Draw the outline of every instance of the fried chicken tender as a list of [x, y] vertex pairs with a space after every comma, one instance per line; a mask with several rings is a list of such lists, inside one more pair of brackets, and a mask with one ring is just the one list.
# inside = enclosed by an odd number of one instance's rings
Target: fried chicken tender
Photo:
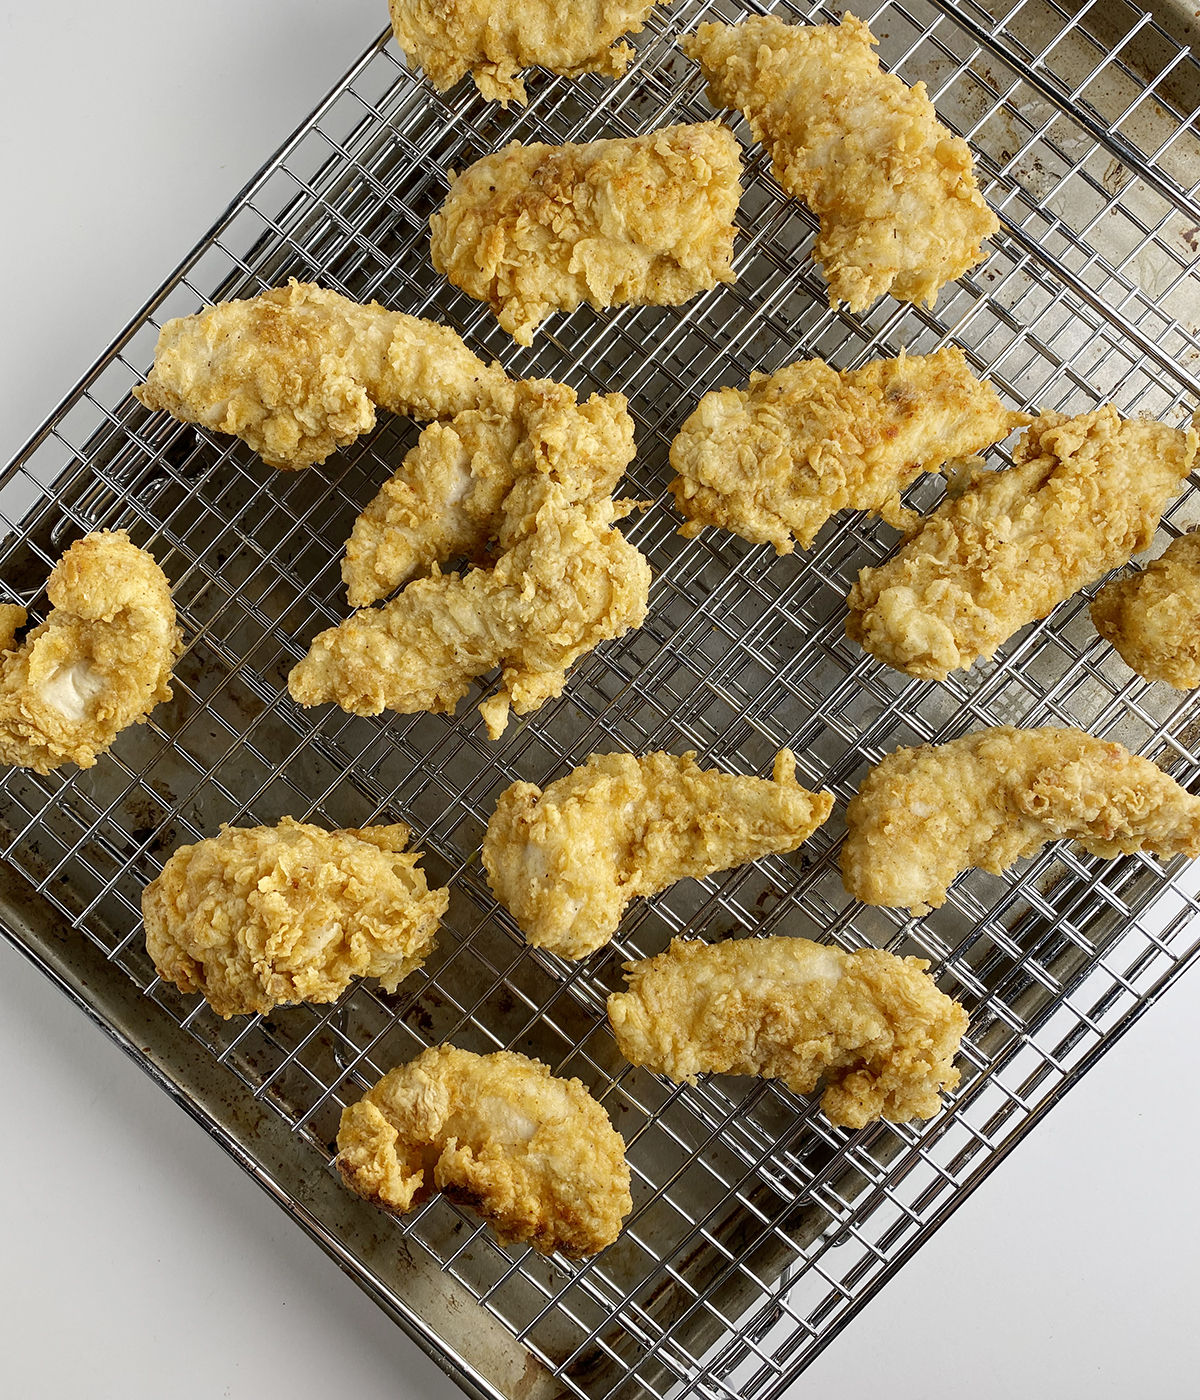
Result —
[[356, 521], [341, 569], [352, 607], [367, 606], [441, 561], [462, 555], [480, 562], [485, 548], [501, 529], [503, 504], [518, 476], [539, 472], [567, 487], [572, 500], [584, 501], [610, 495], [635, 453], [633, 426], [623, 394], [596, 395], [580, 406], [572, 389], [549, 380], [527, 380], [509, 384], [487, 408], [465, 410], [448, 422], [428, 426], [401, 466]]
[[1130, 668], [1150, 681], [1163, 681], [1179, 690], [1200, 687], [1200, 533], [1192, 533], [1173, 540], [1161, 556], [1151, 562], [1140, 573], [1111, 582], [1103, 587], [1090, 605], [1090, 615], [1099, 634], [1112, 645]]
[[961, 349], [951, 346], [931, 355], [877, 360], [857, 370], [837, 372], [819, 359], [799, 362], [769, 375], [752, 374], [748, 392], [725, 388], [706, 394], [670, 446], [670, 461], [678, 475], [670, 484], [678, 509], [688, 520], [679, 533], [695, 538], [707, 524], [727, 529], [754, 543], [770, 542], [780, 555], [793, 552], [793, 536], [807, 549], [824, 523], [837, 511], [848, 507], [879, 515], [901, 528], [911, 527], [910, 513], [901, 506], [898, 495], [921, 473], [935, 471], [948, 459], [974, 455], [1031, 421], [1028, 416], [1007, 410], [989, 385], [973, 378]]
[[482, 858], [492, 890], [514, 917], [529, 943], [570, 959], [583, 959], [612, 938], [628, 905], [639, 895], [655, 895], [680, 879], [701, 877], [747, 863], [769, 852], [792, 852], [828, 818], [833, 794], [808, 792], [796, 782], [794, 756], [785, 748], [776, 757], [772, 781], [701, 770], [693, 752], [679, 757], [657, 751], [640, 758], [628, 753], [593, 754], [586, 763], [544, 789], [520, 781], [500, 795], [483, 843]]
[[1014, 453], [1015, 467], [1000, 473], [982, 473], [960, 494], [946, 500], [888, 562], [876, 568], [864, 568], [850, 592], [846, 634], [886, 664], [914, 676], [937, 680], [992, 654], [1019, 628], [1050, 613], [1057, 604], [1148, 546], [1167, 502], [1180, 488], [1197, 455], [1197, 435], [1147, 420], [1123, 420], [1111, 405], [1078, 417], [1046, 412], [1032, 422]]
[[734, 219], [740, 196], [740, 151], [736, 139], [719, 121], [663, 128], [642, 137], [557, 146], [513, 142], [454, 176], [443, 208], [430, 218], [432, 265], [470, 295], [489, 304], [502, 326], [520, 345], [531, 346], [535, 329], [553, 310], [572, 311], [585, 301], [597, 309], [618, 305], [677, 305], [721, 282], [733, 282]]
[[141, 896], [147, 948], [159, 975], [186, 993], [200, 991], [215, 1012], [227, 1019], [236, 1014], [267, 1013], [280, 1004], [334, 1002], [355, 977], [376, 977], [390, 993], [431, 954], [440, 918], [448, 907], [449, 891], [439, 888], [429, 890], [416, 853], [402, 854], [410, 833], [403, 824], [330, 831], [286, 817], [275, 827], [221, 828], [220, 836], [178, 848]]
[[506, 379], [498, 363], [484, 365], [452, 329], [371, 303], [363, 306], [329, 290], [292, 280], [253, 299], [220, 303], [192, 316], [167, 321], [160, 332], [152, 372], [133, 394], [149, 409], [164, 409], [178, 419], [242, 438], [271, 466], [292, 471], [318, 463], [374, 427], [377, 407], [423, 420], [443, 418], [484, 402]]
[[741, 108], [755, 137], [771, 154], [774, 176], [784, 190], [805, 202], [820, 221], [814, 256], [825, 275], [831, 308], [846, 302], [852, 311], [863, 311], [888, 292], [899, 301], [935, 304], [939, 289], [984, 259], [981, 244], [998, 231], [999, 222], [980, 195], [968, 146], [939, 123], [922, 82], [911, 87], [880, 70], [869, 26], [847, 13], [840, 25], [790, 26], [772, 17], [753, 17], [737, 25], [706, 23], [681, 41], [684, 51], [701, 65], [713, 106]]
[[967, 1013], [926, 975], [929, 962], [869, 948], [850, 954], [800, 938], [729, 939], [717, 944], [677, 939], [658, 957], [626, 964], [629, 989], [608, 998], [608, 1014], [620, 1051], [629, 1061], [680, 1082], [693, 1082], [701, 1071], [782, 1079], [794, 1093], [808, 1094], [825, 1078], [821, 1107], [832, 1124], [858, 1129], [881, 1118], [896, 1122], [933, 1117], [941, 1107], [940, 1094], [960, 1082], [953, 1061], [968, 1024]]
[[28, 619], [23, 607], [4, 604], [0, 629], [0, 762], [45, 774], [67, 762], [90, 768], [124, 728], [143, 722], [157, 704], [171, 700], [170, 673], [183, 648], [167, 578], [149, 553], [133, 545], [124, 530], [93, 532], [72, 544], [50, 574], [47, 589], [52, 609], [45, 623], [31, 630], [20, 647], [15, 646], [15, 633]]
[[872, 769], [845, 811], [848, 831], [840, 860], [846, 892], [867, 904], [906, 908], [918, 916], [944, 904], [949, 883], [963, 870], [976, 867], [999, 875], [1019, 858], [1033, 854], [1050, 840], [1073, 838], [1089, 853], [1108, 859], [1142, 850], [1164, 858], [1200, 855], [1200, 798], [1189, 794], [1154, 764], [1116, 743], [1097, 739], [1077, 729], [1052, 727], [1029, 729], [1000, 726], [981, 730], [949, 743], [896, 750]]
[[604, 1110], [579, 1080], [555, 1077], [543, 1063], [512, 1051], [479, 1055], [444, 1044], [428, 1050], [384, 1076], [363, 1099], [344, 1108], [339, 1129], [337, 1166], [348, 1188], [389, 1213], [403, 1215], [438, 1191], [477, 1212], [492, 1226], [502, 1244], [526, 1242], [543, 1255], [558, 1250], [573, 1258], [592, 1256], [615, 1240], [632, 1205], [624, 1144]]

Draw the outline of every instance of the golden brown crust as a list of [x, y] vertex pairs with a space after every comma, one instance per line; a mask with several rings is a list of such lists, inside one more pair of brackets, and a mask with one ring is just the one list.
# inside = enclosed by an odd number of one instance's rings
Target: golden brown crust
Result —
[[1090, 604], [1090, 615], [1099, 634], [1112, 645], [1130, 668], [1150, 681], [1163, 681], [1177, 689], [1191, 689], [1200, 685], [1200, 533], [1191, 533], [1175, 540], [1140, 572], [1107, 584]]

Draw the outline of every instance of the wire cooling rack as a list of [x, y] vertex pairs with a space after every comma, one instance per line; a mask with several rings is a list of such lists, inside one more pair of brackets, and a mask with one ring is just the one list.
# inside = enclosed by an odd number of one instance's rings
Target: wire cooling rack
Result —
[[[829, 310], [811, 260], [814, 220], [780, 192], [749, 135], [734, 284], [678, 307], [555, 316], [527, 351], [430, 268], [427, 221], [456, 169], [509, 140], [581, 141], [710, 117], [702, 81], [674, 41], [704, 17], [738, 18], [756, 7], [683, 3], [652, 16], [624, 80], [532, 78], [529, 107], [504, 112], [464, 84], [442, 98], [407, 72], [390, 41], [373, 48], [271, 162], [2, 478], [4, 594], [44, 618], [46, 572], [81, 531], [124, 525], [171, 577], [187, 644], [172, 700], [89, 771], [6, 772], [0, 795], [8, 933], [127, 1046], [474, 1395], [518, 1397], [774, 1397], [1041, 1116], [1199, 953], [1185, 870], [1136, 856], [1103, 863], [1059, 843], [1000, 878], [974, 871], [925, 919], [854, 904], [836, 871], [842, 809], [869, 765], [899, 745], [950, 739], [987, 723], [1076, 724], [1134, 747], [1195, 788], [1200, 701], [1135, 679], [1089, 625], [1083, 594], [1015, 636], [992, 662], [937, 685], [890, 672], [844, 639], [844, 597], [859, 568], [887, 556], [898, 538], [885, 524], [839, 516], [808, 551], [783, 558], [718, 531], [684, 542], [666, 490], [668, 444], [702, 392], [816, 353], [839, 367], [956, 342], [1014, 406], [1084, 412], [1102, 403], [1182, 424], [1200, 400], [1200, 140], [1196, 125], [1200, 67], [1163, 29], [1123, 4], [861, 5], [888, 68], [928, 86], [942, 119], [973, 143], [984, 190], [1003, 222], [989, 259], [927, 310], [884, 300], [862, 317]], [[417, 437], [404, 419], [302, 474], [273, 473], [241, 445], [146, 412], [128, 394], [148, 368], [161, 322], [222, 298], [252, 295], [291, 276], [448, 323], [510, 371], [628, 395], [640, 443], [627, 491], [656, 503], [625, 528], [655, 569], [644, 627], [578, 663], [563, 696], [488, 743], [471, 694], [456, 715], [362, 718], [292, 704], [285, 677], [314, 633], [346, 616], [338, 562], [353, 520]], [[779, 932], [927, 956], [940, 985], [971, 1012], [960, 1090], [930, 1123], [839, 1131], [778, 1084], [722, 1078], [676, 1088], [620, 1060], [602, 1015], [626, 958], [653, 955], [676, 933], [711, 938]], [[453, 891], [437, 954], [392, 997], [360, 984], [331, 1007], [296, 1007], [227, 1023], [157, 979], [143, 949], [139, 892], [177, 845], [213, 834], [220, 822], [270, 823], [287, 814], [338, 827], [401, 819], [413, 825], [429, 879]], [[516, 1048], [588, 1083], [627, 1140], [636, 1208], [617, 1244], [585, 1264], [499, 1247], [477, 1220], [439, 1197], [397, 1224], [341, 1191], [329, 1166], [340, 1109], [389, 1067], [442, 1040], [475, 1050]], [[696, 749], [705, 765], [761, 774], [784, 744], [796, 750], [801, 780], [837, 793], [835, 816], [799, 853], [672, 889], [631, 909], [612, 947], [577, 965], [528, 948], [488, 890], [477, 852], [497, 794], [514, 779], [549, 782], [597, 749]], [[1165, 516], [1157, 546], [1200, 521], [1200, 497], [1191, 486]], [[834, 11], [774, 5], [785, 19], [829, 21]], [[941, 488], [926, 480], [909, 497], [928, 506]]]

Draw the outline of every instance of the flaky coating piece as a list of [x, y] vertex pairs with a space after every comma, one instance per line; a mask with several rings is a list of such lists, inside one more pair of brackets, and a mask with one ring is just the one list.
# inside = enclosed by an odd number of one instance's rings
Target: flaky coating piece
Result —
[[556, 1077], [539, 1061], [506, 1050], [482, 1056], [444, 1044], [428, 1050], [384, 1076], [361, 1100], [342, 1111], [336, 1166], [350, 1189], [382, 1209], [401, 1216], [438, 1191], [481, 1214], [504, 1244], [527, 1242], [543, 1255], [558, 1250], [572, 1258], [591, 1256], [615, 1241], [632, 1204], [624, 1144], [604, 1110], [579, 1080]]
[[569, 6], [549, 0], [389, 0], [393, 32], [410, 63], [419, 65], [438, 91], [445, 92], [469, 72], [485, 99], [526, 104], [526, 92], [519, 72], [533, 64], [562, 75], [574, 77], [594, 71], [613, 78], [623, 75], [634, 50], [627, 44], [614, 42], [626, 34], [639, 33], [656, 0], [574, 0]]
[[1106, 858], [1143, 850], [1163, 858], [1200, 855], [1200, 798], [1189, 794], [1152, 762], [1133, 754], [1118, 743], [1097, 739], [1078, 729], [1051, 727], [1028, 729], [1000, 726], [983, 729], [948, 743], [896, 750], [872, 769], [845, 811], [848, 831], [840, 859], [846, 892], [867, 904], [907, 908], [918, 916], [942, 905], [955, 875], [971, 867], [999, 874], [1054, 839], [1072, 838], [1091, 854]]
[[818, 359], [802, 361], [767, 375], [752, 373], [748, 391], [725, 388], [705, 394], [672, 443], [669, 457], [677, 475], [670, 485], [679, 510], [688, 520], [679, 533], [693, 538], [707, 525], [727, 529], [754, 543], [770, 542], [780, 554], [793, 552], [793, 537], [807, 549], [824, 523], [838, 510], [850, 508], [878, 514], [901, 528], [912, 526], [898, 496], [920, 473], [935, 471], [949, 459], [974, 455], [1031, 421], [1027, 415], [1007, 410], [989, 384], [975, 380], [959, 347], [949, 346], [934, 354], [877, 360], [853, 371], [837, 371]]
[[330, 831], [286, 817], [276, 827], [222, 828], [219, 836], [177, 849], [141, 896], [147, 948], [159, 975], [187, 993], [200, 991], [214, 1011], [226, 1019], [236, 1014], [267, 1013], [280, 1004], [334, 1002], [355, 977], [376, 977], [390, 993], [429, 956], [450, 895], [445, 888], [428, 889], [417, 853], [403, 853], [410, 831], [402, 824]]
[[785, 191], [804, 201], [820, 221], [814, 256], [824, 273], [831, 307], [846, 302], [852, 311], [864, 311], [885, 293], [901, 301], [935, 304], [939, 289], [985, 259], [982, 242], [997, 232], [1000, 224], [980, 194], [968, 145], [938, 122], [923, 82], [908, 88], [897, 76], [881, 72], [868, 25], [846, 13], [840, 25], [789, 26], [772, 17], [753, 17], [738, 25], [706, 23], [680, 42], [685, 52], [702, 66], [713, 106], [741, 108], [754, 135], [771, 154], [774, 176]]
[[171, 700], [170, 673], [183, 648], [168, 580], [151, 555], [133, 544], [124, 530], [92, 532], [70, 546], [50, 574], [47, 589], [52, 608], [45, 623], [31, 630], [20, 646], [15, 646], [15, 633], [28, 620], [24, 608], [4, 604], [0, 629], [0, 762], [45, 773], [67, 762], [90, 768], [124, 728], [143, 722], [157, 704]]
[[1130, 668], [1150, 681], [1163, 681], [1179, 690], [1200, 687], [1200, 533], [1192, 533], [1173, 540], [1161, 556], [1150, 562], [1140, 573], [1112, 581], [1099, 591], [1089, 608], [1092, 621], [1100, 635], [1111, 644]]
[[694, 754], [594, 754], [581, 766], [543, 789], [518, 781], [500, 795], [483, 843], [482, 858], [492, 890], [516, 920], [529, 943], [570, 959], [584, 958], [611, 939], [633, 898], [657, 894], [680, 879], [701, 877], [738, 866], [772, 852], [792, 852], [826, 820], [834, 802], [830, 792], [810, 793], [796, 782], [794, 756], [785, 748], [776, 757], [772, 780], [702, 770]]
[[659, 956], [626, 965], [629, 990], [608, 997], [608, 1015], [621, 1053], [631, 1062], [682, 1083], [709, 1072], [778, 1078], [797, 1094], [809, 1094], [823, 1077], [822, 1109], [832, 1124], [858, 1129], [881, 1118], [898, 1123], [932, 1117], [941, 1107], [940, 1094], [960, 1082], [953, 1061], [969, 1022], [964, 1008], [940, 991], [926, 972], [929, 962], [869, 948], [850, 954], [799, 937], [729, 939], [716, 944], [677, 939]]
[[1015, 451], [1013, 469], [980, 473], [961, 494], [949, 496], [890, 560], [877, 568], [864, 568], [849, 595], [848, 636], [886, 664], [914, 676], [938, 680], [993, 654], [1018, 628], [1048, 615], [1058, 603], [1148, 547], [1168, 500], [1177, 493], [1196, 458], [1198, 435], [1146, 420], [1123, 420], [1112, 405], [1075, 417], [1046, 412], [1032, 422]]
[[222, 302], [190, 317], [169, 320], [160, 331], [153, 370], [133, 394], [148, 408], [165, 410], [182, 421], [240, 437], [271, 466], [292, 470], [318, 464], [374, 427], [377, 407], [423, 420], [440, 419], [481, 403], [506, 380], [498, 364], [485, 365], [450, 328], [371, 303], [363, 306], [337, 293], [294, 279], [253, 299]]
[[584, 301], [597, 308], [621, 305], [677, 305], [721, 282], [733, 282], [734, 219], [740, 196], [740, 147], [720, 121], [667, 127], [642, 137], [558, 146], [512, 143], [451, 178], [451, 189], [440, 211], [430, 217], [433, 266], [470, 295], [489, 304], [504, 329], [528, 347], [539, 324], [554, 310], [573, 311]]

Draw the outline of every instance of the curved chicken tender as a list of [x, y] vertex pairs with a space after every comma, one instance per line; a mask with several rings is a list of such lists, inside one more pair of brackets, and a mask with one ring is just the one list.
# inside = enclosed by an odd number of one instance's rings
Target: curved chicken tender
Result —
[[1099, 634], [1109, 642], [1131, 669], [1150, 681], [1162, 681], [1181, 690], [1200, 686], [1200, 533], [1192, 533], [1174, 540], [1163, 553], [1139, 573], [1107, 584], [1090, 604], [1090, 615]]
[[964, 869], [977, 868], [998, 874], [1053, 839], [1074, 838], [1091, 854], [1106, 858], [1143, 850], [1164, 858], [1200, 855], [1200, 797], [1190, 795], [1152, 762], [1076, 729], [1050, 727], [1025, 730], [999, 725], [944, 744], [896, 750], [871, 770], [846, 810], [847, 836], [840, 859], [846, 892], [867, 904], [906, 908], [918, 916], [944, 904], [950, 882]]
[[999, 473], [982, 473], [959, 496], [946, 500], [890, 560], [878, 568], [864, 568], [850, 592], [846, 635], [888, 665], [918, 677], [939, 680], [982, 657], [987, 659], [1019, 628], [1050, 613], [1056, 605], [1149, 545], [1168, 499], [1178, 492], [1197, 455], [1197, 435], [1147, 420], [1123, 420], [1111, 405], [1078, 417], [1046, 412], [1033, 421], [1014, 453], [1015, 467]]
[[46, 622], [30, 631], [22, 645], [13, 651], [15, 631], [27, 621], [24, 608], [6, 604], [0, 622], [0, 762], [46, 773], [68, 761], [89, 768], [127, 726], [143, 722], [156, 705], [171, 699], [171, 671], [183, 648], [168, 580], [151, 555], [132, 544], [125, 530], [93, 532], [71, 545], [50, 574], [47, 589], [52, 608]]
[[159, 975], [186, 993], [200, 991], [218, 1015], [265, 1013], [282, 1004], [335, 1001], [355, 977], [377, 977], [389, 993], [431, 954], [439, 920], [450, 902], [447, 889], [428, 890], [417, 853], [401, 854], [410, 834], [403, 824], [329, 831], [285, 817], [276, 827], [222, 828], [220, 836], [178, 848], [141, 896], [147, 948]]
[[573, 1258], [593, 1255], [615, 1240], [632, 1205], [624, 1144], [605, 1112], [579, 1080], [555, 1077], [544, 1064], [512, 1051], [479, 1055], [446, 1045], [431, 1048], [385, 1076], [361, 1100], [342, 1111], [336, 1165], [349, 1188], [382, 1209], [401, 1216], [439, 1190], [482, 1215], [503, 1243], [527, 1242], [544, 1255], [559, 1250]]
[[481, 856], [496, 898], [513, 914], [528, 942], [566, 958], [581, 959], [611, 940], [628, 905], [635, 897], [655, 895], [682, 878], [697, 878], [746, 863], [768, 853], [793, 851], [827, 819], [833, 803], [832, 793], [809, 793], [796, 782], [794, 756], [785, 748], [776, 757], [772, 781], [701, 770], [693, 754], [593, 754], [584, 765], [543, 789], [518, 781], [501, 794], [486, 833]]
[[269, 465], [290, 471], [319, 463], [375, 426], [377, 407], [423, 420], [447, 417], [483, 402], [506, 382], [499, 364], [484, 365], [452, 329], [371, 303], [363, 306], [337, 293], [295, 280], [249, 300], [226, 301], [189, 317], [169, 320], [160, 331], [152, 373], [132, 392], [149, 409], [164, 409], [178, 419], [242, 438]]
[[670, 460], [677, 474], [670, 487], [687, 522], [679, 533], [695, 538], [706, 524], [725, 528], [754, 543], [770, 542], [780, 554], [793, 552], [793, 534], [808, 549], [822, 525], [839, 509], [852, 508], [881, 515], [902, 529], [910, 524], [898, 496], [920, 473], [934, 471], [949, 459], [974, 455], [1030, 421], [1029, 416], [1006, 409], [990, 386], [973, 378], [961, 349], [951, 346], [931, 355], [878, 360], [854, 371], [836, 371], [818, 359], [800, 362], [768, 375], [752, 374], [748, 391], [724, 388], [704, 396], [671, 445]]
[[598, 309], [618, 305], [677, 305], [721, 282], [732, 282], [733, 220], [740, 199], [740, 155], [737, 140], [719, 121], [663, 128], [643, 137], [558, 146], [512, 143], [454, 176], [443, 209], [430, 217], [433, 266], [475, 299], [489, 303], [501, 326], [522, 345], [531, 346], [534, 330], [553, 310], [572, 311], [585, 301]]
[[771, 153], [774, 176], [783, 189], [804, 201], [821, 221], [814, 256], [824, 271], [832, 308], [845, 301], [852, 311], [862, 311], [887, 292], [899, 301], [935, 303], [939, 289], [985, 259], [980, 245], [999, 230], [999, 222], [980, 195], [968, 146], [939, 123], [923, 82], [909, 88], [898, 77], [881, 72], [868, 25], [846, 13], [840, 25], [790, 26], [772, 17], [755, 17], [735, 26], [708, 22], [680, 42], [686, 54], [701, 64], [713, 106], [741, 108], [754, 135]]
[[608, 1015], [621, 1053], [631, 1062], [678, 1081], [694, 1082], [701, 1071], [781, 1078], [794, 1093], [808, 1094], [825, 1078], [821, 1109], [833, 1125], [860, 1128], [881, 1118], [896, 1122], [930, 1118], [941, 1108], [940, 1092], [956, 1087], [960, 1074], [952, 1065], [969, 1020], [963, 1008], [939, 990], [925, 971], [930, 963], [869, 948], [850, 954], [801, 938], [728, 939], [715, 945], [677, 939], [658, 957], [626, 964], [629, 990], [608, 997]]

